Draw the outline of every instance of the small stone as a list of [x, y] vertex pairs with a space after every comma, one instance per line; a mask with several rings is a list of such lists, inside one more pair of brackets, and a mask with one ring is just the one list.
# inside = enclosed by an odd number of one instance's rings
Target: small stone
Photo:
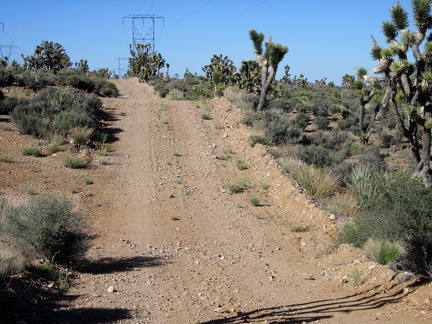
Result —
[[315, 279], [312, 275], [307, 273], [303, 273], [303, 279], [308, 280], [315, 280]]
[[114, 287], [113, 286], [109, 286], [107, 290], [108, 293], [113, 293], [114, 291]]

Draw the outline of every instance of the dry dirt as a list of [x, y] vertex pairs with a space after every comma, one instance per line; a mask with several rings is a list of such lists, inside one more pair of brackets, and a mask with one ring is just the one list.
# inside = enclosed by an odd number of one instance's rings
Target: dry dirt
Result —
[[[82, 170], [70, 170], [61, 165], [62, 158], [69, 153], [63, 152], [41, 158], [23, 156], [20, 151], [31, 143], [46, 148], [46, 144], [14, 131], [0, 130], [0, 154], [12, 161], [0, 162], [0, 191], [17, 200], [26, 199], [29, 193], [54, 193], [68, 196], [93, 226], [96, 234], [93, 246], [88, 255], [91, 264], [74, 279], [72, 287], [55, 309], [52, 321], [64, 323], [295, 323], [309, 322], [330, 323], [432, 323], [432, 286], [428, 283], [417, 288], [406, 274], [396, 274], [387, 267], [377, 265], [364, 258], [359, 251], [349, 246], [331, 248], [338, 229], [326, 213], [321, 210], [288, 178], [282, 175], [277, 165], [264, 146], [249, 147], [247, 139], [253, 130], [239, 124], [240, 111], [223, 98], [197, 102], [164, 100], [158, 97], [150, 86], [131, 79], [114, 81], [122, 94], [118, 99], [104, 99], [105, 121], [113, 139], [107, 165], [98, 163], [101, 157], [86, 151], [75, 152], [89, 158], [89, 167]], [[246, 179], [250, 187], [244, 193], [228, 194], [227, 184]], [[292, 232], [291, 225], [307, 226], [307, 232]], [[238, 170], [236, 160], [243, 160], [248, 169]], [[255, 197], [260, 199], [260, 206], [253, 206], [249, 200]], [[94, 184], [84, 185], [83, 178], [91, 179]], [[202, 117], [203, 113], [210, 115], [210, 120]]]

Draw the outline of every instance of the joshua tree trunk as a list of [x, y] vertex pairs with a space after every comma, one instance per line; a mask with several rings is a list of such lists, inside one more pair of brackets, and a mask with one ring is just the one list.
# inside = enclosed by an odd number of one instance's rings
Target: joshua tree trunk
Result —
[[263, 109], [266, 103], [267, 94], [271, 83], [274, 80], [276, 71], [273, 69], [268, 73], [266, 68], [262, 68], [261, 78], [262, 82], [261, 83], [261, 89], [257, 110], [260, 111]]
[[262, 110], [266, 103], [266, 99], [270, 84], [272, 83], [275, 77], [278, 65], [282, 60], [284, 56], [288, 51], [288, 48], [279, 44], [272, 43], [271, 36], [264, 46], [266, 50], [263, 54], [263, 46], [264, 34], [258, 33], [252, 29], [250, 32], [250, 38], [253, 43], [255, 52], [257, 56], [257, 60], [261, 65], [261, 88], [259, 102], [257, 108], [258, 111]]
[[[425, 125], [423, 126], [422, 145], [422, 151], [421, 160], [418, 166], [418, 170], [419, 174], [422, 178], [426, 180], [430, 180], [431, 176], [431, 169], [430, 165], [431, 157], [430, 159], [431, 153], [431, 129]], [[427, 105], [424, 109], [424, 120], [430, 120], [432, 117], [432, 105]]]

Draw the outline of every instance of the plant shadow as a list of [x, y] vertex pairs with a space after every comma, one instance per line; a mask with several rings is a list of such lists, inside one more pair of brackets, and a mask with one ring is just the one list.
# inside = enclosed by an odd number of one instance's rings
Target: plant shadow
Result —
[[131, 317], [131, 310], [120, 308], [70, 308], [70, 303], [79, 296], [64, 295], [60, 294], [54, 289], [48, 289], [49, 282], [31, 271], [25, 273], [11, 277], [7, 280], [0, 280], [0, 324], [7, 323], [111, 323], [115, 321], [123, 320]]
[[104, 130], [108, 135], [107, 144], [111, 144], [117, 141], [118, 139], [118, 134], [124, 131], [120, 128], [110, 127], [112, 124], [112, 122], [118, 121], [118, 117], [114, 114], [116, 114], [114, 109], [112, 108], [103, 108], [105, 109], [98, 112], [99, 124], [100, 129]]
[[257, 309], [247, 312], [239, 312], [233, 316], [229, 316], [199, 323], [202, 324], [242, 323], [257, 322], [263, 322], [275, 324], [288, 323], [305, 323], [328, 319], [337, 316], [337, 314], [376, 309], [388, 304], [398, 302], [407, 295], [402, 291], [406, 286], [400, 286], [391, 293], [382, 288], [383, 293], [378, 292], [372, 293], [354, 294], [335, 299], [327, 299], [295, 304]]
[[[33, 267], [22, 273], [6, 279], [0, 277], [0, 324], [24, 322], [29, 323], [110, 323], [127, 319], [133, 316], [132, 311], [125, 308], [104, 308], [88, 307], [76, 308], [70, 307], [72, 302], [81, 296], [77, 295], [65, 294], [49, 286], [57, 279], [47, 276], [39, 267]], [[127, 258], [102, 258], [97, 260], [87, 261], [81, 264], [79, 273], [108, 274], [118, 272], [134, 271], [140, 268], [160, 266], [166, 264], [165, 259], [158, 257], [150, 257], [139, 256]]]
[[139, 268], [145, 268], [159, 266], [166, 264], [166, 262], [163, 258], [159, 257], [154, 257], [136, 256], [138, 257], [122, 258], [113, 258], [107, 257], [103, 258], [93, 261], [88, 261], [81, 267], [80, 272], [94, 274], [107, 274], [111, 273], [120, 272], [133, 271]]

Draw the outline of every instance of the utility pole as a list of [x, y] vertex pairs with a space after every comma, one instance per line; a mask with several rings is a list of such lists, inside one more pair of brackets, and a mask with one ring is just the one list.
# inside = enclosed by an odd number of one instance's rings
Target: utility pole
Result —
[[[154, 15], [150, 15], [134, 14], [135, 15], [123, 16], [123, 26], [125, 19], [132, 19], [132, 45], [134, 50], [137, 43], [151, 44], [151, 50], [155, 52], [155, 19], [162, 19], [164, 24], [164, 17]], [[150, 20], [151, 24], [144, 33], [145, 20]], [[142, 23], [142, 28], [140, 29], [136, 22], [139, 19]]]
[[120, 63], [123, 61], [127, 61], [128, 59], [129, 58], [125, 58], [119, 57], [120, 58], [115, 58], [114, 60], [115, 62], [118, 61], [118, 69], [113, 70], [116, 71], [118, 71], [118, 74], [119, 78], [122, 78], [122, 72], [126, 70], [126, 68]]

